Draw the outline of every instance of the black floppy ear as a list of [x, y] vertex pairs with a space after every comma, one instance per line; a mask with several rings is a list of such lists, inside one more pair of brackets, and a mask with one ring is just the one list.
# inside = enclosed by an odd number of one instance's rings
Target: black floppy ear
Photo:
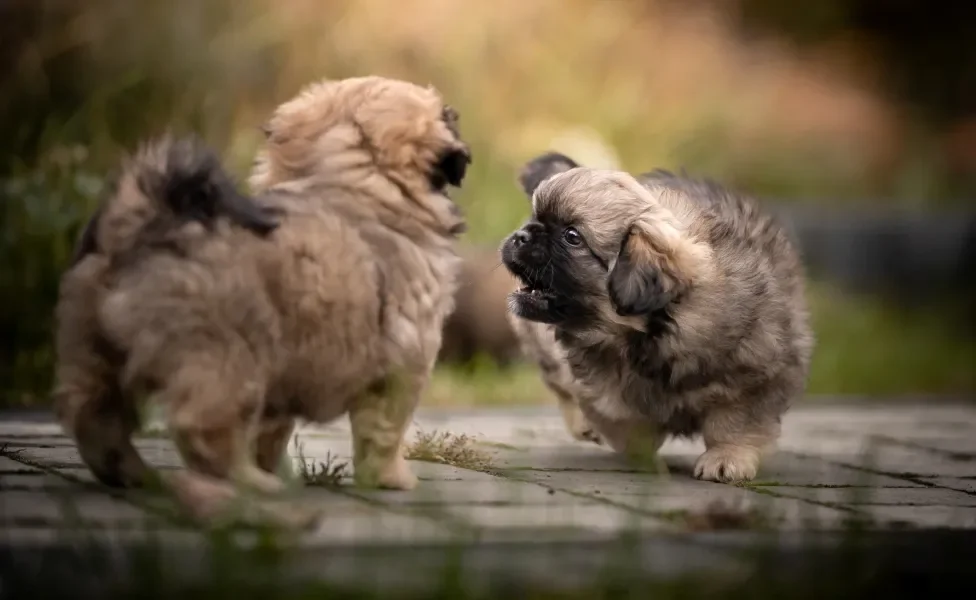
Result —
[[533, 159], [524, 165], [518, 177], [519, 182], [526, 195], [531, 198], [535, 191], [542, 182], [556, 174], [575, 168], [579, 166], [574, 160], [558, 152], [548, 152]]
[[448, 183], [455, 187], [460, 187], [466, 174], [467, 167], [471, 164], [472, 160], [470, 151], [466, 145], [462, 144], [446, 151], [441, 157], [435, 167], [436, 172]]
[[[455, 144], [443, 152], [435, 166], [436, 179], [440, 179], [455, 187], [460, 187], [466, 174], [467, 168], [472, 162], [472, 155], [469, 147], [462, 142], [458, 125], [459, 117], [457, 110], [450, 106], [443, 106], [441, 118], [455, 140]], [[439, 184], [434, 187], [441, 187]]]
[[622, 242], [620, 251], [609, 275], [608, 284], [608, 292], [612, 305], [619, 316], [648, 315], [665, 307], [675, 299], [679, 292], [678, 282], [662, 270], [662, 261], [654, 260], [655, 251], [640, 229], [632, 228]]

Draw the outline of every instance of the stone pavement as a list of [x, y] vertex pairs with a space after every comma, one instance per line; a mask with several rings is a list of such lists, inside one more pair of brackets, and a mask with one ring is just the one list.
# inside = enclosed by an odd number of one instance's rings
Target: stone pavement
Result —
[[[365, 491], [352, 488], [347, 478], [337, 486], [306, 486], [295, 492], [297, 500], [324, 507], [326, 515], [319, 528], [300, 542], [308, 547], [344, 547], [343, 558], [313, 568], [321, 575], [329, 569], [339, 578], [350, 572], [342, 566], [370, 548], [409, 547], [413, 559], [432, 548], [462, 545], [473, 540], [506, 549], [477, 559], [483, 565], [495, 560], [502, 571], [529, 560], [519, 554], [534, 545], [552, 544], [547, 560], [557, 560], [562, 543], [604, 544], [632, 535], [655, 542], [643, 568], [693, 570], [730, 559], [714, 543], [719, 533], [766, 531], [841, 530], [854, 522], [871, 529], [904, 531], [934, 528], [976, 529], [976, 405], [915, 403], [846, 405], [810, 402], [793, 410], [785, 419], [780, 449], [763, 464], [757, 481], [737, 487], [694, 480], [689, 474], [702, 443], [671, 440], [662, 451], [668, 474], [639, 472], [602, 447], [569, 439], [555, 406], [497, 410], [421, 411], [410, 434], [440, 432], [473, 437], [478, 460], [462, 459], [459, 466], [416, 461], [412, 463], [422, 482], [414, 492]], [[142, 539], [146, 531], [165, 532], [168, 544], [190, 548], [197, 533], [178, 528], [149, 496], [110, 494], [95, 484], [71, 443], [49, 419], [0, 418], [0, 546], [12, 549], [55, 544], [72, 530], [96, 530], [113, 539]], [[290, 451], [310, 464], [337, 464], [348, 459], [350, 448], [347, 425], [343, 422], [331, 426], [301, 428]], [[142, 436], [137, 444], [146, 459], [162, 469], [180, 464], [171, 443], [159, 434]], [[594, 553], [579, 552], [574, 565], [594, 560]]]

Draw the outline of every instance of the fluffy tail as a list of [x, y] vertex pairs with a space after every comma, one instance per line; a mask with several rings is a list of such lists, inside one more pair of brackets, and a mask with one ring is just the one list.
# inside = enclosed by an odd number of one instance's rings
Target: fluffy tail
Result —
[[555, 152], [548, 152], [529, 161], [522, 169], [518, 178], [520, 184], [526, 194], [531, 197], [540, 184], [547, 179], [557, 174], [581, 166], [566, 155]]
[[261, 235], [267, 235], [279, 225], [272, 214], [253, 199], [240, 193], [212, 150], [195, 137], [175, 138], [165, 137], [151, 141], [125, 162], [114, 192], [89, 220], [81, 235], [72, 260], [72, 266], [89, 254], [98, 253], [113, 256], [132, 248], [147, 231], [158, 233], [170, 231], [190, 222], [196, 222], [211, 230], [220, 218]]

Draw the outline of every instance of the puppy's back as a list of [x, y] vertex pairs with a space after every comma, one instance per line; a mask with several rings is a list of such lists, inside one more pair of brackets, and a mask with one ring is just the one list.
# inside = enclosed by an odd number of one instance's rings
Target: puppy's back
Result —
[[214, 152], [195, 137], [176, 138], [165, 137], [148, 142], [132, 157], [126, 160], [113, 192], [86, 223], [75, 249], [70, 266], [74, 266], [91, 253], [101, 253], [113, 258], [141, 244], [158, 242], [173, 231], [192, 221], [212, 230], [218, 220], [225, 219], [256, 234], [265, 235], [277, 227], [277, 221], [253, 200], [239, 193]]

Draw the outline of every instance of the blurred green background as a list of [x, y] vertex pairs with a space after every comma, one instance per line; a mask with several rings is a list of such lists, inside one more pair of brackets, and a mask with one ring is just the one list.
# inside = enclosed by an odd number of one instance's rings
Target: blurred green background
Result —
[[[0, 170], [2, 290], [0, 376], [3, 406], [44, 404], [52, 380], [51, 315], [60, 275], [81, 225], [101, 197], [105, 179], [140, 139], [168, 130], [198, 132], [223, 152], [228, 165], [243, 180], [261, 137], [259, 128], [274, 106], [312, 80], [372, 73], [434, 84], [461, 113], [461, 127], [476, 157], [459, 199], [470, 218], [469, 244], [491, 248], [527, 216], [528, 207], [513, 180], [520, 163], [543, 150], [559, 149], [590, 165], [640, 170], [685, 167], [778, 203], [929, 210], [970, 204], [976, 191], [976, 99], [958, 81], [973, 81], [971, 30], [949, 15], [939, 33], [927, 37], [912, 26], [930, 11], [830, 0], [789, 8], [760, 0], [684, 2], [641, 0], [494, 0], [488, 3], [441, 0], [10, 0], [0, 3]], [[819, 341], [810, 387], [813, 394], [899, 395], [925, 392], [970, 395], [976, 390], [976, 344], [944, 305], [907, 309], [883, 298], [855, 295], [825, 281], [813, 282], [810, 294]], [[506, 370], [480, 359], [472, 366], [441, 365], [427, 403], [449, 405], [544, 402], [549, 398], [532, 370], [520, 365]]]

